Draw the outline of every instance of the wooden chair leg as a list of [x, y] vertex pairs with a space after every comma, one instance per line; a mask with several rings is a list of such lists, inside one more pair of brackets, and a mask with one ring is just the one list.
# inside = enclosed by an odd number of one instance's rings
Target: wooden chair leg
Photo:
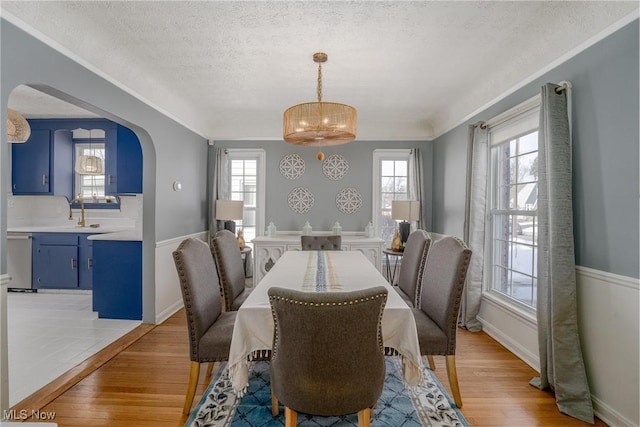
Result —
[[446, 358], [447, 376], [448, 374], [449, 383], [454, 397], [454, 401], [458, 408], [462, 408], [462, 403], [460, 391], [458, 382], [456, 366], [455, 359], [455, 355], [447, 355]]
[[285, 406], [284, 411], [285, 409], [285, 427], [295, 427], [297, 424], [297, 412]]
[[433, 356], [432, 355], [428, 355], [426, 356], [430, 370], [435, 371], [436, 369], [436, 367]]
[[358, 426], [361, 427], [370, 427], [370, 424], [371, 412], [370, 408], [366, 408], [358, 412]]
[[207, 378], [208, 376], [209, 378], [212, 374], [215, 363], [216, 362], [209, 362], [208, 365], [206, 373]]
[[183, 414], [186, 415], [190, 414], [191, 407], [194, 397], [197, 385], [200, 371], [200, 362], [191, 361], [190, 368], [189, 381], [183, 410]]
[[274, 393], [273, 392], [273, 388], [271, 391], [271, 398], [272, 414], [274, 417], [278, 415], [279, 411], [278, 405], [278, 401]]

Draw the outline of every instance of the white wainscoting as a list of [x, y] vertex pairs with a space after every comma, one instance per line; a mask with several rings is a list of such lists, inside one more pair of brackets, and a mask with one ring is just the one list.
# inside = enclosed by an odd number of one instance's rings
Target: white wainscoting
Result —
[[577, 293], [581, 342], [595, 410], [597, 415], [610, 426], [640, 426], [640, 417], [638, 411], [640, 399], [639, 388], [639, 339], [640, 335], [639, 310], [640, 280], [582, 267], [577, 267]]
[[[582, 349], [596, 415], [610, 426], [639, 426], [640, 422], [638, 410], [639, 394], [639, 308], [640, 280], [578, 266], [576, 270], [579, 326]], [[539, 359], [536, 324], [518, 313], [498, 304], [488, 296], [483, 296], [479, 317], [484, 331], [536, 370], [539, 371]]]
[[208, 241], [208, 231], [202, 232], [162, 241], [156, 243], [155, 272], [156, 281], [155, 286], [156, 297], [155, 318], [155, 323], [160, 324], [183, 307], [183, 304], [179, 281], [172, 253], [180, 244], [184, 240], [191, 237], [200, 239], [206, 242]]

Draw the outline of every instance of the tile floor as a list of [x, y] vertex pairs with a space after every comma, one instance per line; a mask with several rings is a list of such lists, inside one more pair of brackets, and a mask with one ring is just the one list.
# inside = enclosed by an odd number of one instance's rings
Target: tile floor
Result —
[[7, 304], [9, 359], [9, 405], [14, 405], [139, 325], [141, 321], [105, 319], [98, 319], [97, 314], [92, 311], [92, 296], [89, 290], [83, 293], [23, 293], [9, 292]]

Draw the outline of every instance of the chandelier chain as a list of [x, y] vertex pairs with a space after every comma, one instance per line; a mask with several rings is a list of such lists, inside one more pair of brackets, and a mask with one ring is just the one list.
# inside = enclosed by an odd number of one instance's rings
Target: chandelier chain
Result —
[[318, 64], [318, 69], [317, 90], [317, 96], [318, 102], [322, 102], [322, 64], [320, 61]]

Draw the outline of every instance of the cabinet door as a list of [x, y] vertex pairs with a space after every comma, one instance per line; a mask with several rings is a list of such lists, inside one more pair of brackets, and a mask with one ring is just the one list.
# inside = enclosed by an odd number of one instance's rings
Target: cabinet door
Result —
[[36, 248], [36, 252], [33, 261], [33, 288], [37, 289], [41, 289], [45, 288], [50, 289], [76, 289], [78, 286], [78, 247], [65, 245], [40, 245]]
[[51, 130], [32, 129], [30, 138], [24, 143], [17, 143], [11, 144], [12, 148], [12, 189], [14, 195], [45, 194], [51, 194], [50, 178], [51, 142]]
[[80, 289], [85, 289], [89, 290], [92, 289], [93, 256], [93, 248], [92, 241], [87, 239], [88, 235], [84, 234], [79, 236], [80, 246], [79, 244], [78, 273], [78, 284]]
[[95, 240], [93, 245], [94, 257], [93, 309], [98, 312], [99, 318], [105, 318], [142, 320], [142, 242], [136, 241], [117, 241]]
[[111, 195], [126, 194], [142, 194], [142, 152], [139, 140], [135, 134], [129, 129], [118, 125], [116, 129], [107, 131], [105, 135], [105, 194]]

